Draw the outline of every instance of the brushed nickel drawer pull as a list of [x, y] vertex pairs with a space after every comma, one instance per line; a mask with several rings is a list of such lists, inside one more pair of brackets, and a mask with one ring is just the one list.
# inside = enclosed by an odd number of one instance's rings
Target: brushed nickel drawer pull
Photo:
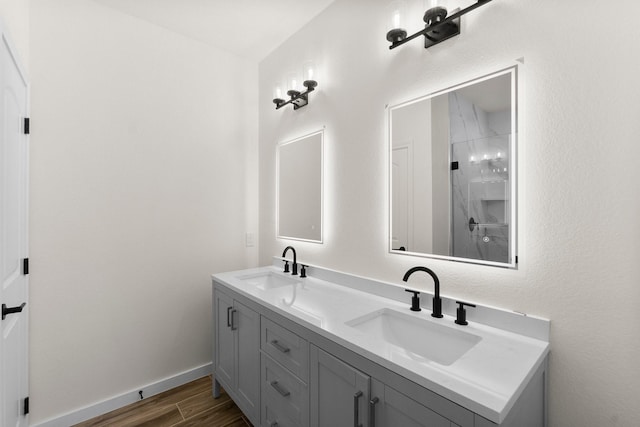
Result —
[[354, 395], [354, 427], [362, 427], [362, 424], [359, 424], [359, 398], [364, 395], [362, 391], [357, 391]]
[[369, 419], [369, 423], [371, 427], [375, 427], [375, 406], [379, 401], [379, 397], [375, 397], [369, 401], [369, 406], [370, 412]]
[[279, 340], [273, 340], [270, 342], [272, 346], [273, 346], [278, 350], [283, 353], [289, 353], [290, 351], [290, 349], [282, 345], [277, 341]]
[[227, 327], [231, 327], [230, 313], [233, 308], [232, 306], [228, 307], [227, 308]]
[[278, 384], [278, 381], [273, 381], [269, 384], [283, 397], [286, 397], [290, 395], [290, 392], [283, 388]]
[[238, 311], [237, 309], [233, 309], [230, 313], [230, 317], [231, 323], [230, 327], [233, 332], [239, 328], [234, 324], [234, 316]]

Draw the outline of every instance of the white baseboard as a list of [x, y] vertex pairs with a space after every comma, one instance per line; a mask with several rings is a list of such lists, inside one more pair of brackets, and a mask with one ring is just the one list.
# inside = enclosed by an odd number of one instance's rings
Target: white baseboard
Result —
[[211, 374], [212, 367], [211, 363], [209, 363], [147, 385], [142, 386], [128, 392], [122, 394], [51, 419], [43, 421], [32, 427], [67, 427], [90, 419], [109, 412], [140, 400], [139, 390], [142, 390], [145, 399], [171, 389], [205, 376]]

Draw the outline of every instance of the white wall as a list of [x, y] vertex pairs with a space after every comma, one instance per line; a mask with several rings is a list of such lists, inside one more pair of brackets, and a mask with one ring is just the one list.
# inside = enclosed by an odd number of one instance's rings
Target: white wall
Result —
[[257, 248], [245, 248], [245, 231], [257, 231], [257, 65], [94, 3], [86, 0], [31, 0], [32, 129], [31, 178], [31, 378], [32, 424], [211, 362], [211, 273], [254, 266], [257, 260]]
[[[640, 421], [640, 365], [637, 358], [640, 353], [640, 189], [640, 120], [640, 56], [636, 55], [640, 28], [635, 22], [640, 5], [632, 1], [616, 2], [614, 31], [603, 31], [601, 2], [534, 0], [492, 2], [463, 18], [462, 35], [426, 51], [418, 40], [390, 52], [385, 39], [385, 0], [339, 0], [260, 63], [260, 262], [265, 265], [290, 242], [274, 238], [275, 144], [326, 125], [325, 244], [294, 243], [301, 261], [399, 283], [403, 273], [414, 265], [428, 265], [439, 274], [444, 295], [538, 315], [552, 320], [549, 402], [551, 426], [637, 426]], [[519, 269], [511, 270], [387, 254], [388, 218], [386, 123], [385, 106], [499, 69], [521, 57], [525, 59], [519, 178]], [[322, 65], [318, 91], [311, 94], [310, 105], [298, 111], [272, 109], [272, 83], [310, 55]], [[420, 26], [422, 2], [411, 2], [416, 29]], [[426, 279], [423, 288], [432, 289]]]
[[29, 60], [29, 1], [21, 0], [0, 0], [0, 18], [6, 27], [18, 56], [24, 70], [28, 73], [29, 67], [28, 58]]

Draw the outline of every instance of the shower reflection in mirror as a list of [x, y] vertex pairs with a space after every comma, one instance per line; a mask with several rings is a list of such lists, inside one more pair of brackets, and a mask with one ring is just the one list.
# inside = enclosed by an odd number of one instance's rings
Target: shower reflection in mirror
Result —
[[508, 267], [515, 267], [516, 193], [516, 167], [515, 156], [517, 129], [517, 67], [511, 67], [499, 72], [394, 106], [389, 109], [390, 187], [390, 248], [392, 252], [441, 258]]

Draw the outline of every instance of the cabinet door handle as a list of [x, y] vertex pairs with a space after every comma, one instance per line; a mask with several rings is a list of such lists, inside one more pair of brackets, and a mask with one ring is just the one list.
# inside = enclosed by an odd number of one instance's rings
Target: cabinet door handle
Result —
[[269, 427], [278, 427], [278, 423], [277, 421], [271, 422], [267, 419], [266, 422]]
[[379, 401], [379, 397], [375, 397], [369, 401], [369, 423], [370, 427], [375, 427], [375, 406]]
[[282, 345], [276, 340], [273, 340], [270, 342], [272, 346], [273, 346], [278, 350], [283, 353], [287, 353], [290, 352], [290, 349]]
[[359, 398], [363, 395], [363, 391], [357, 391], [354, 395], [354, 427], [362, 427], [362, 426], [359, 422]]
[[234, 309], [230, 311], [231, 317], [231, 324], [230, 326], [232, 331], [235, 330], [237, 330], [237, 328], [238, 327], [234, 326], [234, 314], [237, 313], [237, 309]]
[[230, 318], [230, 313], [233, 308], [232, 306], [231, 306], [227, 308], [227, 327], [231, 327], [232, 326]]
[[290, 392], [283, 388], [278, 384], [278, 381], [274, 381], [270, 382], [270, 384], [282, 397], [286, 397], [290, 395]]
[[2, 315], [1, 317], [3, 321], [7, 315], [10, 314], [18, 313], [22, 312], [25, 306], [26, 306], [26, 301], [24, 304], [23, 302], [20, 306], [12, 307], [7, 307], [6, 304], [2, 304]]

